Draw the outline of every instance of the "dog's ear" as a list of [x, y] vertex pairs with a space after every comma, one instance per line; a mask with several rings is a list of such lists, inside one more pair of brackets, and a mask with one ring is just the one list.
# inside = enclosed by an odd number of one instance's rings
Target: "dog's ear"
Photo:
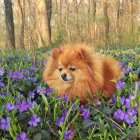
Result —
[[59, 48], [55, 48], [54, 50], [53, 48], [51, 55], [53, 59], [57, 59], [62, 52], [63, 51]]
[[77, 56], [78, 54], [78, 58], [83, 59], [85, 59], [87, 56], [87, 51], [83, 48], [79, 48], [78, 52]]

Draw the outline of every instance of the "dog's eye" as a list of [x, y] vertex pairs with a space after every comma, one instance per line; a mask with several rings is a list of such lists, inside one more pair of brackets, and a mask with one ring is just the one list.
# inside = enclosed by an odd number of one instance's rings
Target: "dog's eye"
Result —
[[63, 69], [64, 68], [59, 68], [59, 71], [62, 71]]
[[70, 69], [69, 67], [70, 71], [75, 71], [77, 69], [75, 67], [71, 67]]

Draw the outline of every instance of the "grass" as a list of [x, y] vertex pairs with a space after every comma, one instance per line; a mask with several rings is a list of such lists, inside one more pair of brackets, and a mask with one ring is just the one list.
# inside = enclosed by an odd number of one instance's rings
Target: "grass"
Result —
[[[61, 98], [57, 97], [57, 90], [53, 89], [49, 89], [48, 85], [43, 82], [42, 78], [42, 74], [44, 67], [44, 58], [47, 58], [48, 54], [45, 49], [36, 51], [35, 58], [31, 52], [23, 51], [13, 51], [9, 52], [3, 51], [0, 52], [0, 68], [1, 73], [0, 80], [4, 85], [1, 84], [0, 93], [0, 138], [3, 140], [10, 140], [19, 138], [18, 136], [22, 137], [23, 132], [25, 132], [27, 138], [41, 140], [58, 139], [62, 140], [68, 138], [68, 131], [71, 130], [73, 135], [72, 137], [76, 140], [106, 140], [111, 139], [113, 140], [130, 139], [136, 140], [140, 134], [140, 120], [138, 116], [139, 112], [139, 90], [135, 88], [135, 84], [137, 80], [137, 74], [139, 70], [140, 62], [140, 49], [136, 47], [132, 49], [120, 49], [116, 48], [112, 49], [102, 49], [102, 55], [114, 57], [119, 61], [124, 62], [124, 66], [123, 66], [126, 70], [125, 74], [121, 80], [121, 81], [127, 84], [122, 90], [118, 89], [110, 101], [102, 100], [100, 105], [96, 105], [92, 106], [87, 105], [80, 107], [78, 99], [74, 102], [67, 102], [67, 97]], [[31, 119], [31, 117], [36, 114], [39, 119], [40, 117], [40, 122], [37, 122], [37, 126], [30, 125], [29, 122]], [[10, 117], [10, 122], [4, 123], [1, 121], [7, 117]], [[122, 110], [120, 116], [114, 115], [118, 110]], [[7, 103], [12, 103], [14, 109], [8, 106]], [[136, 99], [129, 99], [134, 96], [134, 93], [136, 93]], [[2, 127], [2, 125], [7, 126], [8, 130]], [[122, 115], [122, 119], [118, 118]], [[85, 119], [85, 114], [88, 115]], [[135, 109], [135, 113], [133, 112]]]

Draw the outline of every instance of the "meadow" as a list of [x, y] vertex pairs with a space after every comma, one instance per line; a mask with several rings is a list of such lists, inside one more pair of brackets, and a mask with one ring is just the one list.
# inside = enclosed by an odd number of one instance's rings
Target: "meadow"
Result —
[[117, 90], [113, 97], [109, 100], [104, 99], [97, 104], [89, 105], [80, 105], [78, 98], [75, 102], [69, 101], [69, 97], [66, 96], [62, 98], [58, 97], [56, 89], [49, 88], [47, 84], [43, 82], [42, 75], [43, 70], [44, 70], [48, 55], [49, 52], [45, 50], [36, 50], [34, 55], [32, 52], [22, 51], [1, 51], [0, 54], [0, 140], [28, 140], [26, 139], [34, 140], [61, 140], [65, 139], [84, 140], [130, 140], [128, 139], [137, 140], [140, 135], [140, 110], [139, 106], [140, 102], [140, 94], [139, 90], [140, 84], [138, 77], [140, 62], [140, 48], [134, 46], [133, 49], [124, 48], [120, 49], [116, 49], [96, 50], [102, 52], [102, 56], [109, 56], [113, 57], [119, 61], [124, 71], [124, 74], [121, 80], [117, 85]]

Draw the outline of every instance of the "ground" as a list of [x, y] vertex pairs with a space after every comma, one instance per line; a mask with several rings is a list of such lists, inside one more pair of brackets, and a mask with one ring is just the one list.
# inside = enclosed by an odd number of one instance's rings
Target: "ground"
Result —
[[[78, 100], [75, 102], [68, 102], [68, 97], [60, 98], [57, 95], [55, 90], [50, 88], [43, 82], [42, 78], [42, 74], [46, 61], [48, 53], [40, 50], [38, 50], [36, 52], [34, 56], [32, 52], [22, 51], [1, 51], [0, 54], [0, 122], [0, 137], [2, 140], [19, 139], [17, 140], [34, 139], [40, 140], [57, 139], [69, 139], [73, 136], [75, 140], [106, 140], [111, 139], [115, 140], [126, 139], [137, 139], [140, 128], [140, 121], [139, 117], [138, 112], [140, 112], [138, 106], [139, 102], [138, 101], [140, 98], [138, 93], [140, 93], [135, 87], [135, 85], [140, 83], [137, 76], [139, 72], [140, 62], [140, 49], [136, 47], [132, 49], [108, 49], [100, 51], [100, 49], [96, 50], [103, 53], [101, 55], [113, 57], [119, 61], [124, 71], [124, 75], [120, 82], [117, 85], [117, 91], [112, 98], [107, 102], [104, 98], [98, 105], [92, 106], [86, 105], [81, 107]], [[133, 97], [136, 92], [136, 98]]]

